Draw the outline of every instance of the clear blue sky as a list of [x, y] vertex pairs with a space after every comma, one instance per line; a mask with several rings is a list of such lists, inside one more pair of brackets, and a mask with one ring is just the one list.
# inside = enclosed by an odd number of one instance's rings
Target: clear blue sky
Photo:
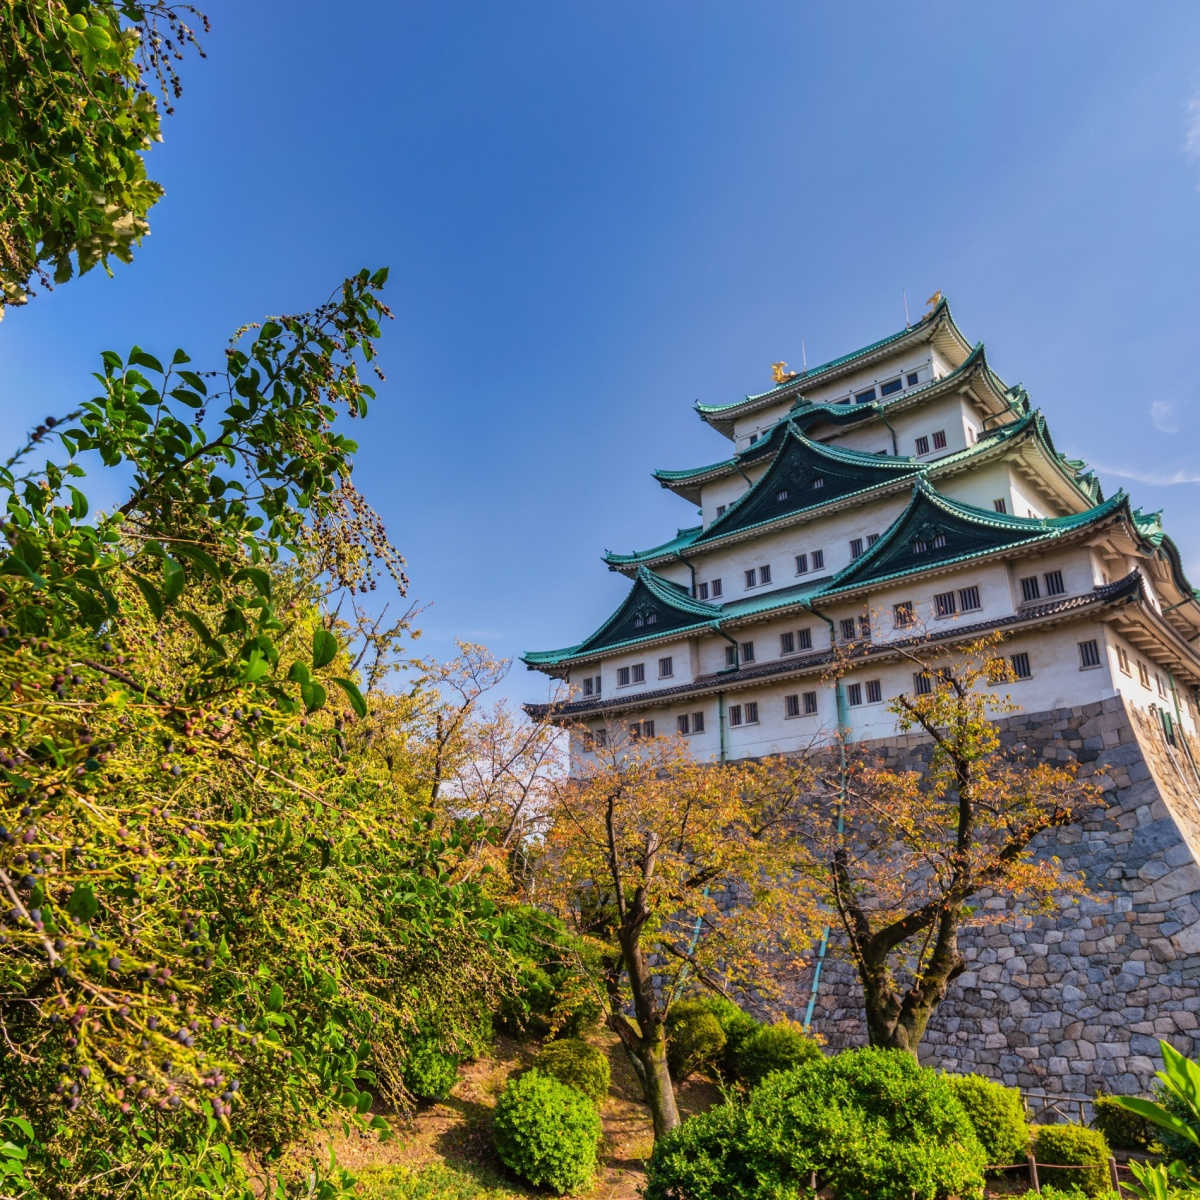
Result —
[[[598, 561], [602, 549], [641, 549], [694, 522], [694, 510], [650, 480], [649, 471], [721, 458], [727, 444], [692, 414], [692, 401], [723, 402], [768, 385], [770, 361], [829, 358], [900, 327], [905, 287], [916, 312], [935, 287], [946, 291], [967, 337], [986, 341], [993, 366], [1047, 411], [1059, 447], [1100, 465], [1107, 490], [1125, 484], [1144, 507], [1166, 506], [1168, 527], [1200, 585], [1197, 290], [1200, 266], [1200, 4], [746, 3], [252, 3], [212, 0], [208, 60], [186, 63], [184, 96], [149, 164], [167, 189], [137, 262], [110, 282], [97, 273], [9, 315], [1, 331], [10, 434], [77, 399], [101, 348], [184, 346], [214, 360], [232, 328], [268, 312], [306, 307], [357, 266], [390, 264], [393, 322], [382, 345], [389, 379], [360, 436], [357, 476], [406, 554], [430, 653], [448, 652], [455, 635], [480, 639], [506, 655], [573, 642], [605, 618], [626, 587]], [[517, 668], [510, 693], [540, 698], [544, 680]]]

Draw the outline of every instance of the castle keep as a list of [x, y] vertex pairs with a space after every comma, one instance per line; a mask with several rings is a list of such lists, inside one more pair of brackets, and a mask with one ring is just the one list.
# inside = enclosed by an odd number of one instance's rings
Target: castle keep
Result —
[[[626, 598], [598, 630], [571, 647], [525, 654], [525, 664], [564, 680], [572, 692], [554, 718], [571, 724], [574, 762], [618, 729], [636, 736], [683, 734], [697, 758], [715, 761], [799, 750], [834, 740], [839, 727], [899, 765], [918, 762], [924, 749], [915, 738], [898, 738], [888, 700], [930, 684], [896, 648], [914, 636], [949, 647], [999, 629], [1016, 679], [1005, 688], [1022, 713], [1003, 722], [1005, 738], [1057, 759], [1074, 757], [1106, 784], [1105, 803], [1074, 826], [1043, 837], [1045, 847], [1085, 873], [1094, 898], [1054, 916], [982, 931], [964, 947], [973, 967], [955, 983], [926, 1035], [922, 1056], [1031, 1087], [1071, 1093], [1142, 1088], [1151, 1074], [1159, 1035], [1189, 1050], [1200, 1020], [1200, 782], [1196, 700], [1200, 679], [1200, 605], [1159, 516], [1134, 508], [1123, 490], [1106, 499], [1094, 474], [1056, 448], [1045, 419], [1021, 388], [1006, 385], [957, 328], [946, 300], [938, 300], [920, 322], [831, 362], [794, 375], [776, 363], [776, 386], [726, 405], [696, 405], [699, 416], [730, 443], [728, 456], [706, 466], [655, 472], [658, 482], [698, 508], [699, 521], [653, 548], [604, 558], [631, 581]], [[833, 1043], [863, 1040], [854, 981], [832, 963], [818, 991], [813, 1024]], [[845, 668], [836, 686], [828, 670], [836, 657]]]

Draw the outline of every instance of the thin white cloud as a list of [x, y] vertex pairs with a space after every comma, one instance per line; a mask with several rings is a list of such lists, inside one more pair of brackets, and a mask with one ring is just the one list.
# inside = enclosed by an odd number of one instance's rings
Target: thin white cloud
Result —
[[1153, 486], [1200, 485], [1200, 473], [1183, 469], [1164, 472], [1154, 472], [1114, 466], [1092, 462], [1093, 468], [1099, 472], [1140, 483]]
[[1155, 429], [1163, 433], [1174, 434], [1180, 432], [1180, 427], [1174, 402], [1167, 400], [1156, 400], [1151, 403], [1150, 410], [1151, 423]]
[[[1187, 103], [1183, 151], [1188, 160], [1196, 164], [1200, 164], [1200, 93], [1195, 93]], [[1200, 191], [1200, 182], [1196, 186]]]

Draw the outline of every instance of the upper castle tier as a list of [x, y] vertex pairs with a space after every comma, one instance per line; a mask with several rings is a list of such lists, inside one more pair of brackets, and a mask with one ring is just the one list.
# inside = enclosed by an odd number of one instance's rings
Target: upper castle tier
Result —
[[[707, 466], [654, 472], [659, 483], [699, 507], [700, 522], [647, 550], [604, 556], [608, 566], [633, 580], [626, 599], [599, 629], [570, 648], [526, 653], [525, 664], [567, 681], [572, 694], [554, 718], [578, 725], [572, 757], [587, 753], [587, 739], [674, 732], [687, 735], [698, 758], [723, 759], [786, 751], [832, 739], [840, 725], [856, 739], [890, 735], [896, 726], [886, 702], [897, 693], [929, 686], [904, 651], [915, 642], [948, 647], [989, 630], [1003, 630], [1017, 680], [1008, 691], [1025, 712], [1055, 709], [1119, 694], [1154, 712], [1168, 738], [1178, 725], [1195, 730], [1200, 669], [1200, 605], [1158, 515], [1134, 509], [1122, 491], [1106, 500], [1092, 471], [1057, 451], [1044, 418], [1019, 386], [1007, 386], [990, 368], [982, 345], [970, 346], [943, 300], [911, 327], [728, 405], [696, 405], [699, 416], [733, 443], [731, 455]], [[843, 664], [836, 687], [829, 668]]]

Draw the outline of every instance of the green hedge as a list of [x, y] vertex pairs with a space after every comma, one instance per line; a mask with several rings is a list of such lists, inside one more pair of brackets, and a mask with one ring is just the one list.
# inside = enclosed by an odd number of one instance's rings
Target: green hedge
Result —
[[760, 1025], [746, 1036], [741, 1043], [732, 1063], [735, 1078], [753, 1088], [773, 1072], [792, 1069], [810, 1061], [822, 1058], [822, 1053], [817, 1043], [804, 1029], [800, 1023], [792, 1021], [782, 1021], [768, 1025]]
[[989, 1166], [1002, 1166], [1024, 1162], [1029, 1149], [1031, 1135], [1019, 1089], [1004, 1086], [980, 1075], [947, 1075], [946, 1079], [966, 1113], [984, 1150]]
[[1126, 1150], [1147, 1151], [1157, 1135], [1157, 1131], [1153, 1131], [1145, 1118], [1126, 1109], [1118, 1103], [1114, 1096], [1101, 1094], [1095, 1097], [1093, 1124], [1104, 1136], [1111, 1147]]
[[668, 1063], [672, 1079], [679, 1084], [697, 1071], [718, 1069], [727, 1043], [726, 1034], [711, 1006], [705, 999], [689, 999], [678, 1002], [670, 1008], [667, 1020]]
[[531, 1185], [548, 1187], [560, 1194], [580, 1190], [589, 1184], [595, 1169], [601, 1123], [595, 1104], [576, 1089], [533, 1068], [510, 1082], [497, 1103], [493, 1128], [494, 1145], [502, 1162]]
[[578, 1038], [565, 1038], [547, 1043], [534, 1060], [534, 1068], [576, 1089], [598, 1105], [607, 1095], [610, 1087], [611, 1077], [609, 1060], [603, 1051]]
[[443, 1049], [434, 1037], [421, 1037], [412, 1044], [403, 1071], [404, 1085], [414, 1098], [427, 1101], [444, 1099], [449, 1095], [457, 1079], [458, 1058]]
[[1044, 1173], [1047, 1180], [1065, 1188], [1077, 1188], [1092, 1196], [1099, 1196], [1108, 1190], [1110, 1181], [1108, 1162], [1112, 1153], [1103, 1134], [1098, 1130], [1075, 1124], [1038, 1126], [1034, 1128], [1033, 1153], [1038, 1164], [1084, 1167], [1089, 1169], [1058, 1172], [1048, 1171]]

